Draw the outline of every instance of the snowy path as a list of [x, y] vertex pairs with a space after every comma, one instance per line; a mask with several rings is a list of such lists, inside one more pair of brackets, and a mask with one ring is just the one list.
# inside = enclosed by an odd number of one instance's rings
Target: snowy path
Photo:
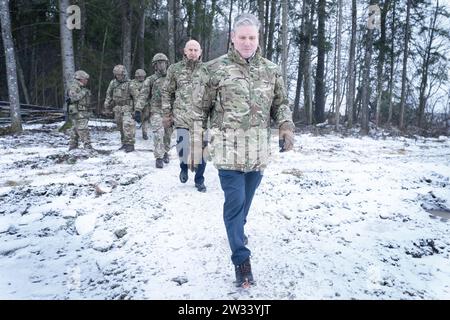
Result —
[[[209, 162], [205, 174], [208, 190], [205, 194], [195, 191], [192, 172], [187, 183], [181, 185], [175, 150], [171, 150], [171, 162], [164, 170], [155, 169], [149, 141], [143, 141], [138, 132], [137, 151], [128, 155], [118, 150], [118, 133], [105, 129], [93, 129], [94, 148], [112, 152], [88, 157], [84, 151], [66, 152], [67, 138], [52, 127], [27, 126], [25, 133], [17, 137], [0, 137], [0, 299], [241, 299], [450, 299], [450, 220], [447, 211], [450, 207], [450, 139], [397, 139], [343, 138], [329, 135], [320, 137], [304, 134], [297, 136], [296, 152], [275, 154], [255, 197], [246, 229], [257, 286], [242, 294], [233, 287], [234, 273], [222, 218], [223, 195], [215, 168]], [[432, 215], [424, 209], [440, 209], [443, 217]]]

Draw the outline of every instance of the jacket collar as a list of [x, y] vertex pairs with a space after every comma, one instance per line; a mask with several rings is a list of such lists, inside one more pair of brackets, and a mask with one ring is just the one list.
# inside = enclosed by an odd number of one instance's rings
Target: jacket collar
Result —
[[194, 61], [193, 60], [189, 60], [186, 56], [185, 54], [183, 57], [183, 61], [185, 65], [189, 68], [193, 70], [201, 63], [201, 55], [198, 60]]
[[261, 57], [261, 50], [259, 46], [253, 56], [247, 59], [242, 58], [242, 57], [236, 49], [235, 50], [234, 44], [231, 43], [228, 53], [228, 57], [234, 62], [243, 65], [256, 64], [260, 61]]

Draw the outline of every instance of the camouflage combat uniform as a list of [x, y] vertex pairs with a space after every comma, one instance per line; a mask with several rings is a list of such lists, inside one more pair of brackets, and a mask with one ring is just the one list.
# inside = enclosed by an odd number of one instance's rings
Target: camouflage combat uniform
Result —
[[[133, 106], [135, 111], [139, 109], [136, 108], [139, 95], [143, 87], [144, 81], [145, 80], [139, 81], [138, 79], [134, 79], [130, 81], [130, 88], [132, 95], [132, 97], [136, 100], [133, 100]], [[144, 116], [142, 116], [141, 119], [141, 124], [142, 128], [145, 128], [144, 127]], [[141, 131], [144, 132], [144, 129]]]
[[243, 59], [232, 46], [227, 54], [208, 62], [208, 68], [210, 72], [210, 78], [205, 96], [205, 111], [210, 115], [211, 133], [210, 151], [216, 168], [246, 172], [255, 171], [262, 171], [267, 165], [270, 153], [270, 123], [272, 118], [278, 127], [285, 122], [289, 122], [294, 127], [282, 76], [278, 66], [260, 55], [259, 49], [251, 59]]
[[105, 102], [105, 106], [110, 110], [112, 109], [114, 113], [114, 117], [118, 128], [120, 132], [122, 145], [135, 145], [135, 136], [136, 126], [134, 118], [134, 110], [133, 101], [135, 93], [131, 85], [131, 81], [124, 78], [123, 82], [116, 79], [113, 79], [110, 83], [107, 90]]
[[90, 98], [91, 94], [90, 90], [85, 87], [78, 79], [74, 79], [70, 85], [68, 91], [68, 97], [70, 98], [70, 102], [68, 106], [69, 114], [73, 124], [71, 131], [70, 145], [68, 149], [73, 149], [78, 147], [78, 141], [80, 138], [84, 145], [84, 148], [92, 148], [89, 133], [88, 124], [90, 112], [88, 108], [90, 104]]
[[[188, 164], [192, 170], [202, 159], [203, 129], [206, 129], [206, 116], [204, 112], [202, 103], [206, 85], [209, 77], [206, 65], [200, 61], [190, 61], [185, 56], [182, 61], [172, 65], [168, 69], [166, 79], [162, 89], [162, 109], [165, 117], [172, 117], [174, 123], [174, 127], [189, 130], [189, 134], [190, 142], [186, 151], [180, 158], [181, 161]], [[173, 94], [175, 95], [173, 105], [171, 102]], [[178, 150], [179, 155], [183, 153]]]
[[156, 159], [162, 159], [165, 153], [170, 152], [170, 144], [173, 127], [164, 129], [162, 121], [163, 114], [162, 107], [161, 94], [162, 87], [165, 81], [166, 77], [161, 74], [156, 72], [145, 80], [141, 91], [138, 100], [136, 107], [138, 111], [144, 110], [148, 108], [150, 116], [150, 124], [153, 135], [154, 151], [154, 155]]
[[[144, 84], [144, 81], [140, 81], [136, 79], [134, 79], [130, 81], [130, 89], [133, 97], [138, 97], [141, 90]], [[134, 105], [136, 105], [135, 101], [133, 101], [134, 103]], [[135, 108], [136, 110], [136, 107]]]

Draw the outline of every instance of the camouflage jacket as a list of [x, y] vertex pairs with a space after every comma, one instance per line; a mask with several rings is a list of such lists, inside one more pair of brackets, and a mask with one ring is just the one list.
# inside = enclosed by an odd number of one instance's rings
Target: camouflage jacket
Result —
[[246, 172], [264, 170], [268, 163], [270, 154], [270, 130], [271, 118], [276, 124], [278, 128], [284, 122], [290, 122], [293, 128], [292, 113], [288, 105], [288, 99], [279, 67], [275, 64], [261, 56], [258, 50], [252, 58], [244, 60], [232, 46], [227, 54], [208, 62], [210, 77], [204, 99], [204, 109], [210, 118], [211, 133], [212, 137], [210, 149], [215, 165], [219, 169], [236, 170]]
[[133, 107], [133, 100], [135, 97], [131, 87], [131, 81], [127, 80], [123, 81], [119, 81], [116, 79], [112, 79], [107, 89], [105, 101], [105, 106], [110, 110], [117, 106], [128, 106]]
[[[202, 123], [205, 117], [202, 105], [203, 96], [205, 91], [205, 86], [208, 80], [208, 71], [205, 64], [200, 61], [189, 61], [185, 56], [184, 60], [170, 66], [167, 71], [167, 75], [162, 90], [162, 109], [165, 116], [172, 115], [175, 127], [190, 129], [194, 127], [195, 122]], [[175, 95], [173, 104], [171, 105], [172, 95]]]
[[162, 115], [162, 88], [164, 84], [166, 77], [160, 74], [156, 73], [145, 79], [143, 86], [140, 92], [136, 106], [136, 110], [142, 111], [146, 106], [150, 106], [150, 112]]
[[70, 98], [70, 102], [68, 106], [69, 113], [75, 113], [79, 112], [88, 111], [90, 104], [90, 98], [91, 94], [90, 90], [83, 86], [83, 85], [78, 79], [74, 79], [70, 85], [68, 89], [68, 97]]
[[134, 100], [133, 103], [134, 101], [135, 108], [141, 90], [142, 90], [144, 82], [145, 81], [139, 81], [136, 79], [134, 79], [130, 81], [130, 88], [132, 96]]

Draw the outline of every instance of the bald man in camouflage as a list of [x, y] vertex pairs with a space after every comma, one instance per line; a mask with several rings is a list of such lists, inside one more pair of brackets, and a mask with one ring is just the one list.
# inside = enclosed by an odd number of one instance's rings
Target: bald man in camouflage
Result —
[[[208, 80], [208, 72], [206, 66], [201, 60], [202, 51], [199, 43], [195, 40], [191, 40], [186, 43], [184, 50], [184, 56], [183, 60], [170, 66], [167, 72], [167, 76], [162, 91], [162, 105], [164, 116], [163, 122], [165, 127], [171, 126], [173, 124], [177, 131], [177, 150], [180, 161], [180, 182], [185, 183], [188, 179], [188, 168], [195, 172], [194, 178], [195, 186], [199, 192], [206, 192], [206, 187], [204, 183], [204, 173], [206, 165], [206, 161], [203, 157], [203, 132], [206, 128], [205, 116], [202, 105], [202, 101], [205, 90], [205, 86]], [[173, 104], [171, 102], [173, 94], [175, 97]]]

